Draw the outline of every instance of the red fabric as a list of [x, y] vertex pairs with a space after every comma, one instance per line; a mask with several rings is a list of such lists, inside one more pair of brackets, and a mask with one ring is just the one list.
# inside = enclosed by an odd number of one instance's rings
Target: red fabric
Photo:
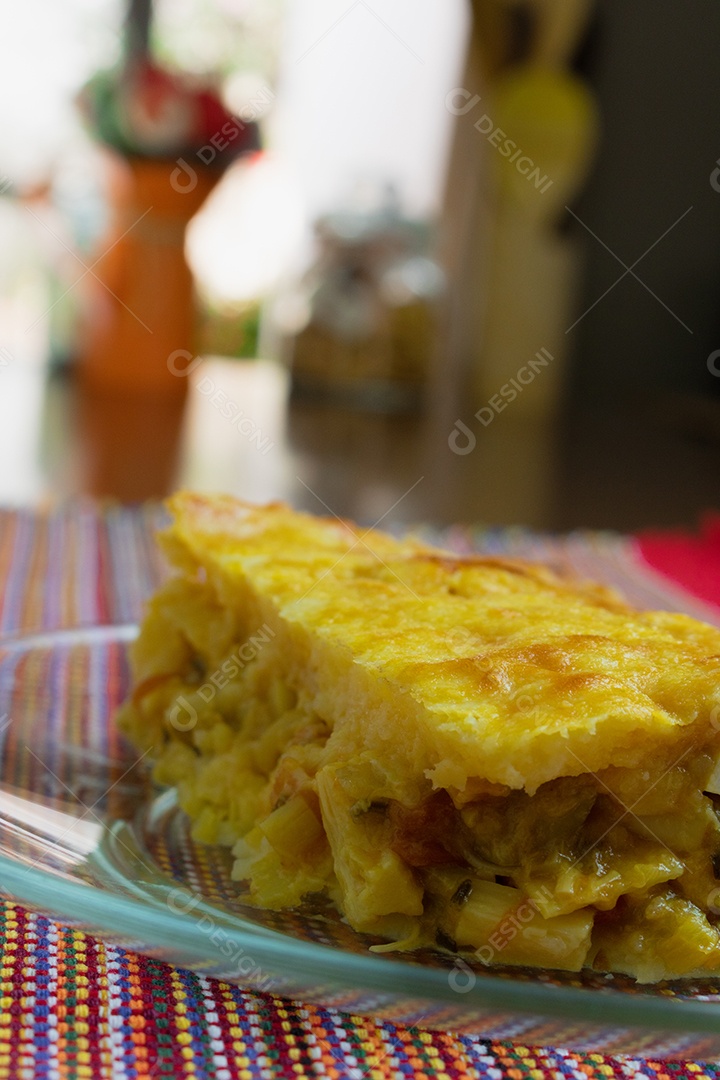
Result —
[[649, 530], [638, 534], [637, 539], [642, 557], [650, 567], [669, 578], [700, 599], [720, 607], [720, 513], [712, 513], [703, 518], [700, 535], [684, 530]]

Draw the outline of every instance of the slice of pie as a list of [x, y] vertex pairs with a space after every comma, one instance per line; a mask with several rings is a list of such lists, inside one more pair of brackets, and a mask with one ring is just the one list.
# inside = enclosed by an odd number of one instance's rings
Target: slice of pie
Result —
[[720, 631], [683, 615], [633, 610], [604, 587], [562, 579], [548, 568], [498, 558], [462, 557], [341, 521], [298, 514], [284, 505], [252, 506], [231, 498], [180, 494], [169, 502], [174, 521], [160, 540], [176, 572], [152, 599], [132, 655], [134, 689], [119, 722], [140, 749], [153, 749], [156, 779], [175, 786], [198, 840], [232, 846], [235, 875], [255, 905], [291, 909], [312, 894], [325, 893], [354, 929], [378, 935], [396, 950], [432, 945], [489, 963], [626, 972], [644, 981], [720, 972], [720, 765]]

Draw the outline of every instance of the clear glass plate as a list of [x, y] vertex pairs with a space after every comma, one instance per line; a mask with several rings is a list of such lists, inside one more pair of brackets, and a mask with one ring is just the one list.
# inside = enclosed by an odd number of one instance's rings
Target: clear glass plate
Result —
[[238, 984], [392, 1021], [576, 1049], [710, 1060], [720, 1058], [720, 980], [639, 988], [630, 979], [590, 974], [541, 973], [516, 968], [470, 969], [464, 962], [433, 952], [388, 956], [368, 952], [372, 939], [354, 933], [331, 909], [316, 906], [287, 913], [266, 912], [240, 903], [238, 885], [230, 881], [228, 852], [194, 843], [170, 792], [153, 789], [147, 765], [116, 731], [111, 716], [128, 689], [127, 647], [137, 631], [133, 626], [112, 626], [41, 634], [0, 641], [0, 886], [8, 898], [122, 946]]

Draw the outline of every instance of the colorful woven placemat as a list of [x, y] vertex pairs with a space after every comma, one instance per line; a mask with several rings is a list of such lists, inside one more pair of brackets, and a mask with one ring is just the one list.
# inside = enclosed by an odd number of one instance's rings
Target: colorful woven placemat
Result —
[[[77, 1078], [192, 1077], [225, 1080], [306, 1076], [382, 1080], [411, 1077], [555, 1080], [637, 1076], [673, 1080], [720, 1080], [720, 1065], [629, 1059], [488, 1042], [480, 1037], [453, 1035], [407, 1028], [247, 991], [107, 944], [5, 901], [0, 903], [0, 1078]], [[0, 634], [137, 620], [144, 600], [164, 572], [152, 536], [161, 513], [155, 508], [131, 509], [75, 503], [42, 516], [29, 511], [0, 511]], [[720, 611], [707, 595], [696, 601], [649, 567], [635, 541], [610, 534], [576, 534], [563, 538], [535, 536], [521, 530], [463, 529], [446, 531], [443, 542], [461, 551], [476, 548], [542, 559], [619, 586], [637, 604], [689, 609], [701, 617], [718, 620]]]

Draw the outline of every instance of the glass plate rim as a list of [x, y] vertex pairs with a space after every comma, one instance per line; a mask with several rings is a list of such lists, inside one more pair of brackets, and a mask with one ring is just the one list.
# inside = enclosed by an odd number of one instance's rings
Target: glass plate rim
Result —
[[[317, 942], [306, 941], [275, 931], [254, 931], [230, 925], [223, 915], [223, 929], [231, 943], [248, 954], [262, 971], [263, 964], [290, 968], [287, 975], [332, 980], [336, 988], [346, 989], [349, 985], [378, 993], [401, 994], [405, 999], [426, 997], [436, 1003], [456, 1004], [460, 996], [465, 1010], [510, 1009], [527, 1014], [643, 1030], [662, 1028], [669, 1033], [717, 1034], [720, 1029], [720, 1004], [689, 998], [627, 994], [615, 989], [557, 986], [541, 981], [521, 981], [471, 969], [475, 980], [470, 988], [461, 992], [452, 988], [447, 978], [452, 969], [433, 968], [376, 955], [363, 956]], [[53, 920], [75, 926], [91, 925], [88, 933], [115, 943], [128, 938], [143, 942], [122, 947], [153, 956], [161, 951], [163, 961], [192, 969], [192, 961], [171, 959], [182, 948], [198, 963], [208, 958], [207, 937], [189, 915], [158, 909], [152, 902], [122, 895], [86, 882], [68, 881], [47, 870], [23, 864], [0, 852], [0, 877], [5, 897]], [[46, 630], [0, 637], [0, 651], [49, 646], [63, 642], [130, 642], [137, 634], [137, 624], [118, 623]], [[0, 781], [0, 789], [12, 791]]]
[[[466, 1006], [509, 1008], [569, 1019], [638, 1026], [658, 1025], [678, 1031], [717, 1032], [718, 1007], [712, 1003], [680, 998], [655, 998], [622, 994], [618, 991], [556, 986], [541, 982], [519, 982], [473, 971], [475, 983], [462, 997]], [[62, 905], [71, 924], [90, 920], [97, 930], [87, 931], [96, 937], [106, 932], [110, 937], [145, 935], [149, 930], [158, 935], [152, 948], [167, 948], [169, 952], [183, 946], [200, 957], [206, 954], [206, 937], [188, 916], [158, 910], [149, 903], [101, 890], [94, 885], [58, 880], [51, 872], [23, 867], [0, 853], [0, 868], [5, 888], [16, 901], [42, 913], [38, 905], [54, 912], [49, 918], [59, 921], [58, 908]], [[290, 975], [336, 977], [338, 985], [347, 986], [348, 975], [365, 976], [360, 983], [363, 989], [408, 994], [408, 976], [412, 976], [412, 997], [426, 995], [436, 1002], [456, 1002], [458, 992], [446, 985], [445, 969], [430, 968], [385, 958], [348, 953], [320, 943], [302, 941], [277, 932], [256, 934], [222, 923], [229, 942], [246, 950], [262, 970], [263, 960], [273, 963], [294, 961]], [[110, 923], [111, 918], [128, 916], [123, 925]], [[34, 886], [23, 889], [22, 880]], [[712, 1020], [712, 1029], [702, 1022]]]

